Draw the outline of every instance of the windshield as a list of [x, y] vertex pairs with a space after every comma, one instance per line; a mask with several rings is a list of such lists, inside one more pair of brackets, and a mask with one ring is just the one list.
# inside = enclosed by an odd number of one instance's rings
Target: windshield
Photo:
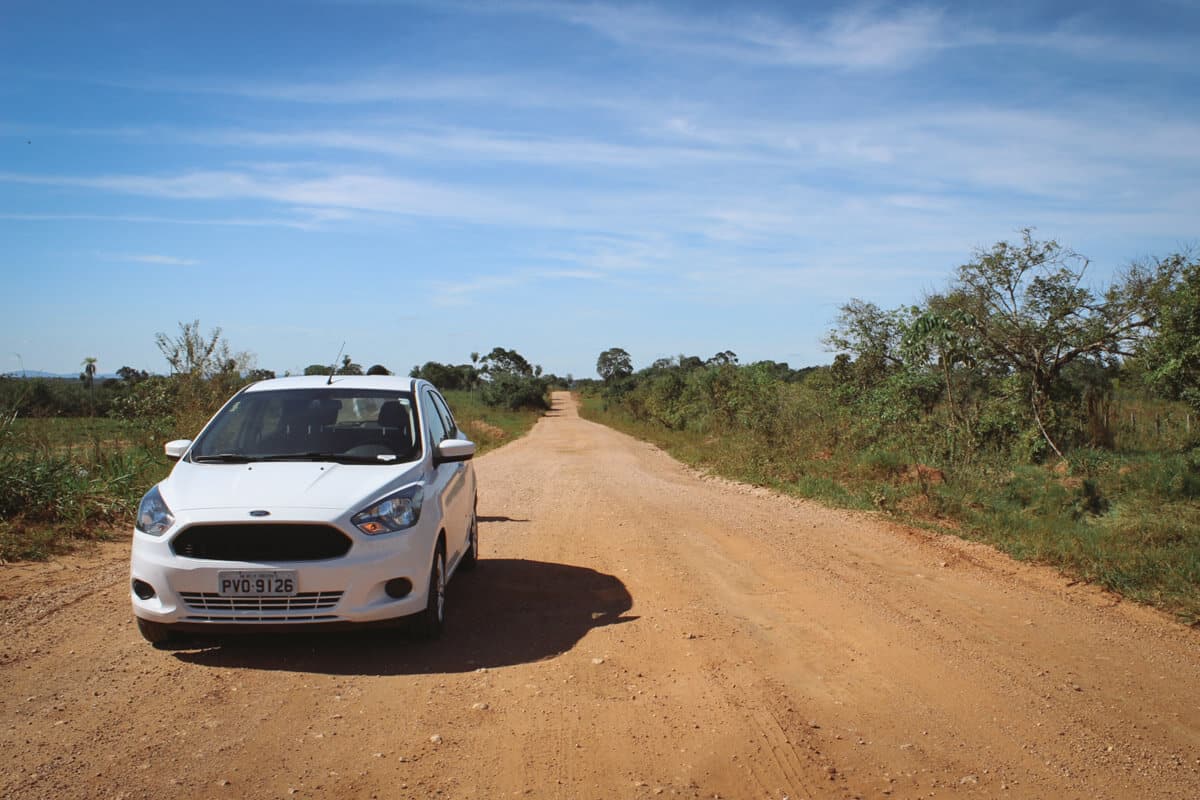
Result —
[[264, 460], [325, 460], [352, 463], [394, 463], [413, 460], [419, 449], [411, 394], [403, 392], [359, 389], [324, 388], [247, 392], [240, 394], [223, 409], [198, 439], [191, 450], [190, 460], [200, 463], [239, 463]]

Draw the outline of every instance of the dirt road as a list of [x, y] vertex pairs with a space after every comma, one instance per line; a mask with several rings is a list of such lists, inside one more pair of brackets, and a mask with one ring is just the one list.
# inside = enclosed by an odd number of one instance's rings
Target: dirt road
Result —
[[558, 395], [553, 412], [526, 438], [478, 460], [484, 561], [479, 572], [459, 576], [450, 586], [448, 636], [432, 645], [378, 633], [198, 641], [182, 650], [158, 651], [141, 641], [130, 619], [124, 545], [44, 565], [0, 566], [0, 798], [639, 798], [668, 797], [777, 798], [1200, 798], [1200, 633], [1042, 569], [1016, 564], [982, 547], [908, 531], [873, 516], [831, 510], [694, 474], [652, 447], [579, 419], [567, 395]]

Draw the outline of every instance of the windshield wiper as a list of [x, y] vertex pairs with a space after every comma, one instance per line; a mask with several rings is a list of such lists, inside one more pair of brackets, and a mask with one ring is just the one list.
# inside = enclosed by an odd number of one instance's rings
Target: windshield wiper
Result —
[[386, 463], [373, 456], [352, 455], [344, 453], [316, 452], [307, 452], [305, 453], [275, 454], [260, 457], [255, 460], [266, 461], [328, 461], [351, 464], [365, 464]]
[[191, 460], [197, 463], [248, 463], [260, 460], [259, 458], [233, 453], [224, 453], [220, 454], [193, 456]]

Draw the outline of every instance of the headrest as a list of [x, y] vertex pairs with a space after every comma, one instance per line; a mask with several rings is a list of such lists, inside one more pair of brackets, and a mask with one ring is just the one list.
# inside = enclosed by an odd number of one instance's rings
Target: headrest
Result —
[[378, 418], [378, 423], [380, 427], [400, 428], [404, 429], [408, 429], [408, 416], [404, 408], [399, 401], [386, 401], [380, 407]]
[[333, 425], [336, 421], [342, 406], [341, 401], [333, 398], [314, 398], [304, 407], [303, 416], [313, 425]]

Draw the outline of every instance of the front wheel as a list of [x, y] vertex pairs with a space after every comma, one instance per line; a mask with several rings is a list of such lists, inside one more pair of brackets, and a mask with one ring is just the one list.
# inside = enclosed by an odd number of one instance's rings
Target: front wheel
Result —
[[444, 549], [439, 545], [435, 552], [430, 574], [426, 608], [416, 616], [416, 632], [423, 639], [433, 640], [440, 637], [444, 629], [445, 607], [445, 558]]
[[166, 644], [172, 637], [170, 626], [160, 623], [145, 620], [139, 617], [135, 617], [137, 626], [139, 632], [146, 641], [157, 647]]

